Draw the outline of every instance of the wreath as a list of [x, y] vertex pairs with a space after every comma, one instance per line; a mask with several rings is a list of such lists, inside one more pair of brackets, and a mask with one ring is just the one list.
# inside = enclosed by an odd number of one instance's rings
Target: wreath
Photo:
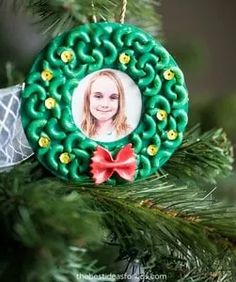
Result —
[[[105, 174], [110, 183], [116, 183], [123, 179], [130, 180], [125, 174], [131, 174], [131, 179], [134, 180], [147, 177], [155, 172], [167, 161], [182, 142], [183, 133], [187, 123], [188, 95], [182, 72], [174, 60], [162, 45], [151, 36], [143, 31], [131, 25], [104, 22], [84, 25], [67, 32], [55, 38], [39, 55], [34, 63], [25, 83], [24, 89], [21, 96], [22, 102], [21, 112], [23, 125], [27, 138], [39, 161], [50, 171], [63, 179], [75, 181], [85, 181], [94, 176], [95, 172]], [[105, 142], [92, 137], [76, 124], [72, 113], [73, 95], [83, 79], [92, 74], [108, 70], [121, 72], [129, 76], [140, 90], [142, 106], [140, 110], [140, 119], [136, 127], [125, 136], [116, 140]], [[118, 163], [117, 158], [124, 164], [115, 168], [111, 164], [104, 172], [102, 164], [108, 161]], [[98, 179], [95, 183], [102, 183]], [[129, 163], [132, 158], [132, 165]]]

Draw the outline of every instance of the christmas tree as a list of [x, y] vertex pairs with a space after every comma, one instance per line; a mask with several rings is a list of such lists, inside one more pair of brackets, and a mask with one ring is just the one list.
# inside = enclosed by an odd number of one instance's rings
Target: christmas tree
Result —
[[[202, 133], [199, 125], [185, 132], [182, 144], [167, 162], [154, 175], [129, 183], [111, 183], [96, 185], [90, 181], [74, 183], [61, 180], [46, 170], [34, 156], [11, 169], [5, 170], [0, 175], [0, 224], [1, 228], [0, 281], [64, 282], [75, 281], [214, 281], [234, 281], [236, 274], [235, 268], [236, 208], [221, 201], [215, 196], [215, 188], [219, 180], [228, 176], [232, 172], [233, 160], [232, 146], [223, 129], [215, 129]], [[151, 0], [132, 0], [126, 1], [104, 0], [89, 1], [85, 0], [66, 1], [60, 0], [43, 1], [39, 0], [13, 1], [11, 8], [24, 7], [25, 11], [37, 18], [37, 25], [45, 35], [46, 40], [50, 41], [53, 37], [77, 26], [91, 22], [118, 21], [123, 22], [125, 17], [127, 23], [139, 26], [156, 37], [162, 30], [156, 2]], [[7, 65], [4, 86], [13, 85], [24, 81], [26, 73], [20, 73]]]

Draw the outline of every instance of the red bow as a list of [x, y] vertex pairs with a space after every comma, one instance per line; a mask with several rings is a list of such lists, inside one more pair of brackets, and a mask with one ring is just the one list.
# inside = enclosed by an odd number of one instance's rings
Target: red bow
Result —
[[129, 181], [133, 181], [135, 173], [136, 165], [135, 156], [134, 151], [131, 144], [128, 144], [119, 151], [117, 155], [115, 161], [112, 156], [110, 152], [105, 149], [99, 146], [95, 152], [93, 158], [92, 156], [91, 173], [93, 174], [93, 178], [96, 184], [102, 183], [108, 180], [112, 176], [114, 172], [118, 173], [120, 177], [124, 179]]

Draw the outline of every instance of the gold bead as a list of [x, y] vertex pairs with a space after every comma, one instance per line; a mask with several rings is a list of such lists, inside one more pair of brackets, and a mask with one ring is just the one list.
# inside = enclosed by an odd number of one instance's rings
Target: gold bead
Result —
[[122, 53], [121, 55], [120, 53], [119, 59], [120, 63], [124, 64], [128, 64], [129, 63], [131, 59], [130, 56], [124, 53]]
[[53, 78], [53, 74], [52, 71], [48, 70], [44, 70], [41, 74], [41, 78], [45, 81], [49, 81]]
[[71, 159], [69, 153], [65, 153], [67, 152], [63, 153], [59, 156], [59, 158], [61, 163], [66, 164], [70, 163], [71, 161]]
[[159, 110], [156, 115], [157, 119], [161, 121], [165, 120], [167, 117], [167, 112], [164, 110]]
[[61, 54], [61, 59], [64, 63], [68, 63], [68, 62], [72, 61], [73, 57], [73, 53], [72, 52], [67, 50], [68, 51], [63, 51]]
[[50, 139], [47, 137], [40, 137], [39, 141], [38, 142], [39, 146], [43, 148], [47, 148], [50, 144]]
[[56, 100], [53, 98], [50, 97], [46, 99], [45, 102], [45, 106], [47, 109], [51, 109], [55, 108], [56, 104]]
[[149, 145], [147, 149], [147, 153], [151, 156], [155, 156], [156, 155], [158, 151], [158, 147], [155, 145]]
[[167, 80], [172, 80], [175, 76], [174, 72], [169, 69], [167, 70], [163, 73], [164, 78]]
[[177, 138], [178, 134], [176, 131], [172, 130], [168, 131], [167, 135], [168, 139], [173, 141], [174, 140]]

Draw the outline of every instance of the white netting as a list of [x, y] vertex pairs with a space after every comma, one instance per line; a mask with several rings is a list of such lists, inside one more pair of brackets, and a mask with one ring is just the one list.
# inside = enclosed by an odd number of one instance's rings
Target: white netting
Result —
[[28, 158], [33, 154], [32, 150], [27, 140], [22, 127], [20, 113], [20, 94], [22, 89], [22, 85], [18, 85], [4, 89], [0, 89], [0, 172], [10, 168], [11, 166], [15, 165]]

